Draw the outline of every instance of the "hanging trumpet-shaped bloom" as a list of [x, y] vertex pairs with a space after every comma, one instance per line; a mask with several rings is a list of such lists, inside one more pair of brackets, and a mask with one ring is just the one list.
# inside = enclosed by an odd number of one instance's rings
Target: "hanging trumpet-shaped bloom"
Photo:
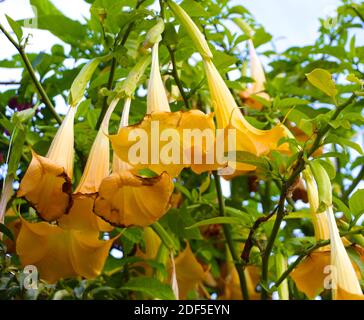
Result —
[[[190, 35], [202, 57], [207, 77], [211, 97], [211, 101], [216, 117], [218, 128], [223, 129], [233, 129], [236, 133], [236, 142], [233, 148], [227, 143], [224, 144], [226, 152], [243, 151], [251, 153], [257, 156], [265, 155], [269, 154], [271, 150], [288, 151], [288, 143], [278, 145], [280, 140], [289, 135], [289, 131], [284, 125], [280, 124], [269, 130], [260, 130], [249, 124], [240, 111], [231, 93], [212, 61], [212, 56], [207, 43], [204, 37], [192, 20], [182, 8], [172, 1], [168, 1], [168, 4]], [[229, 166], [241, 172], [252, 171], [256, 168], [250, 164], [238, 163], [234, 161], [230, 161]]]
[[346, 251], [338, 230], [331, 205], [327, 210], [327, 214], [329, 223], [331, 251], [331, 260], [332, 292], [334, 300], [348, 300], [357, 299], [364, 300], [364, 296], [353, 265]]
[[138, 124], [121, 128], [117, 135], [111, 135], [110, 139], [112, 143], [113, 149], [120, 159], [132, 165], [135, 171], [145, 168], [149, 169], [160, 175], [165, 171], [172, 177], [177, 176], [183, 168], [190, 167], [197, 172], [201, 172], [216, 167], [213, 156], [208, 157], [206, 153], [210, 145], [214, 145], [215, 133], [215, 128], [212, 115], [206, 115], [202, 112], [198, 110], [192, 110], [185, 112], [170, 112], [167, 96], [161, 77], [159, 69], [158, 52], [158, 43], [153, 45], [152, 54], [152, 63], [149, 83], [148, 85], [147, 108], [147, 114], [142, 121]]
[[192, 291], [196, 291], [204, 282], [210, 282], [209, 272], [203, 268], [196, 258], [189, 245], [175, 258], [175, 269], [179, 292], [179, 298], [183, 300], [187, 298], [188, 293]]
[[254, 81], [254, 83], [244, 91], [239, 94], [245, 104], [250, 107], [254, 109], [261, 110], [263, 106], [260, 102], [254, 99], [253, 95], [258, 96], [267, 100], [271, 100], [269, 96], [265, 91], [264, 93], [266, 79], [264, 71], [260, 60], [257, 54], [252, 40], [250, 39], [248, 40], [250, 59], [250, 67], [251, 77]]
[[[288, 144], [277, 145], [282, 138], [289, 136], [289, 131], [284, 125], [280, 124], [269, 130], [261, 130], [256, 128], [249, 124], [240, 111], [233, 97], [221, 76], [211, 60], [204, 60], [204, 64], [210, 90], [212, 105], [215, 111], [218, 128], [229, 130], [234, 130], [236, 133], [236, 144], [233, 150], [224, 150], [228, 152], [235, 151], [243, 151], [251, 153], [257, 156], [267, 155], [272, 150], [288, 152]], [[255, 167], [249, 164], [239, 163], [229, 163], [229, 165], [240, 171], [250, 171], [255, 170]], [[230, 147], [227, 142], [224, 147]]]
[[[346, 258], [342, 261], [349, 260], [349, 265], [346, 265], [349, 275], [353, 271], [355, 275], [354, 267], [347, 254], [342, 240], [339, 235], [336, 225], [335, 219], [332, 213], [332, 207], [328, 208], [331, 213], [323, 212], [318, 213], [319, 205], [319, 200], [317, 186], [312, 174], [310, 168], [306, 168], [304, 174], [310, 206], [311, 217], [317, 242], [331, 239], [330, 244], [319, 248], [306, 257], [292, 272], [291, 276], [299, 290], [305, 293], [311, 300], [323, 291], [329, 275], [334, 276], [338, 270], [334, 262], [337, 263], [337, 259], [333, 260], [337, 255], [336, 251], [340, 248], [341, 259], [345, 254]], [[358, 282], [356, 275], [355, 276], [355, 281]], [[335, 269], [330, 270], [330, 266]], [[334, 240], [336, 241], [334, 245]]]
[[[94, 209], [95, 213], [107, 221], [114, 225], [123, 226], [128, 226], [132, 225], [139, 226], [146, 226], [151, 224], [156, 221], [167, 212], [170, 206], [170, 198], [173, 191], [173, 181], [165, 171], [158, 176], [150, 178], [144, 178], [132, 172], [132, 166], [123, 161], [114, 153], [113, 164], [113, 170], [112, 174], [103, 180], [100, 186], [98, 198], [96, 200]], [[120, 126], [122, 128], [128, 125], [128, 117], [131, 99], [127, 98], [125, 103]]]
[[58, 221], [59, 225], [63, 228], [71, 228], [81, 230], [109, 231], [113, 228], [107, 223], [93, 213], [94, 203], [102, 180], [109, 175], [109, 154], [110, 150], [108, 136], [107, 138], [109, 120], [114, 109], [118, 103], [118, 99], [113, 100], [108, 109], [92, 146], [89, 156], [80, 181], [72, 197], [73, 202], [68, 214], [61, 217]]
[[22, 219], [22, 225], [16, 243], [16, 250], [22, 265], [36, 265], [41, 278], [52, 284], [62, 278], [81, 276], [87, 278], [94, 278], [100, 274], [111, 246], [114, 239], [106, 241], [98, 240], [98, 232], [86, 232], [70, 229], [64, 229], [46, 222], [32, 223]]
[[45, 157], [39, 155], [32, 151], [32, 160], [21, 182], [17, 195], [19, 197], [25, 197], [34, 207], [41, 218], [48, 221], [53, 221], [59, 218], [66, 213], [69, 208], [71, 201], [71, 182], [73, 173], [74, 147], [74, 118], [77, 107], [71, 107], [58, 130]]

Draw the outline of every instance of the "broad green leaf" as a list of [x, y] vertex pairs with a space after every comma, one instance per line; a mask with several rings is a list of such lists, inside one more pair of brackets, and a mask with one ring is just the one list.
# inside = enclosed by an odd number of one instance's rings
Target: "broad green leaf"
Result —
[[343, 212], [344, 215], [348, 221], [351, 221], [352, 219], [351, 211], [350, 210], [345, 204], [342, 200], [334, 196], [333, 197], [333, 203], [338, 211]]
[[306, 75], [306, 76], [309, 82], [314, 86], [325, 93], [326, 94], [331, 97], [335, 97], [337, 93], [336, 85], [335, 84], [330, 73], [324, 69], [318, 68], [307, 74]]
[[240, 162], [250, 164], [262, 169], [263, 170], [269, 170], [269, 164], [268, 160], [262, 157], [258, 157], [251, 153], [244, 151], [238, 151], [234, 152], [230, 152], [227, 154], [229, 159], [233, 160], [234, 158], [236, 162]]
[[36, 16], [36, 23], [35, 27], [39, 29], [47, 30], [59, 38], [67, 43], [73, 44], [79, 46], [83, 45], [82, 40], [86, 38], [87, 34], [86, 29], [82, 24], [67, 17], [59, 10], [48, 0], [31, 0], [30, 3], [36, 9], [34, 13]]
[[292, 107], [296, 105], [305, 105], [310, 103], [310, 101], [293, 97], [292, 98], [278, 99], [276, 100], [275, 98], [273, 105], [276, 108], [283, 108]]
[[351, 212], [355, 217], [364, 213], [364, 189], [359, 189], [350, 197], [349, 201], [349, 205]]
[[201, 17], [208, 16], [208, 13], [204, 7], [199, 3], [193, 0], [185, 0], [181, 3], [181, 7], [187, 12], [190, 17]]
[[15, 21], [10, 17], [7, 15], [5, 15], [10, 26], [15, 34], [17, 38], [19, 43], [20, 43], [21, 39], [22, 39], [23, 33], [21, 26], [21, 24], [19, 22]]
[[190, 229], [202, 226], [214, 224], [235, 224], [239, 225], [244, 224], [244, 220], [243, 222], [241, 219], [234, 217], [214, 217], [216, 218], [212, 218], [200, 221], [190, 226], [186, 227], [186, 229]]
[[153, 298], [165, 300], [176, 300], [172, 289], [170, 285], [165, 284], [154, 278], [147, 277], [143, 276], [139, 276], [129, 280], [126, 284], [122, 286], [122, 289], [127, 290], [136, 291], [144, 293]]
[[334, 134], [330, 134], [325, 140], [325, 144], [330, 143], [338, 144], [342, 146], [343, 147], [350, 147], [350, 148], [355, 150], [361, 155], [363, 155], [364, 154], [362, 149], [360, 145], [348, 139], [339, 136]]

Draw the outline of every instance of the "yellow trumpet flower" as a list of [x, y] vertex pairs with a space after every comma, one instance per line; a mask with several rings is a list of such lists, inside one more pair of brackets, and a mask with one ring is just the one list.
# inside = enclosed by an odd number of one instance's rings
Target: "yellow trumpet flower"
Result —
[[39, 271], [40, 277], [50, 283], [54, 283], [62, 278], [81, 276], [87, 278], [94, 278], [100, 274], [111, 246], [114, 239], [106, 241], [98, 240], [98, 232], [85, 232], [69, 229], [64, 229], [46, 222], [32, 223], [22, 219], [22, 225], [16, 243], [16, 250], [21, 262], [23, 266], [28, 265], [35, 265]]
[[109, 224], [94, 214], [93, 209], [95, 200], [102, 180], [109, 175], [109, 166], [110, 162], [109, 157], [109, 140], [107, 136], [108, 132], [108, 126], [111, 115], [119, 100], [115, 98], [110, 105], [105, 115], [102, 123], [93, 144], [85, 167], [80, 181], [72, 197], [72, 205], [67, 215], [62, 216], [58, 221], [59, 225], [63, 228], [71, 228], [81, 230], [109, 231], [113, 228]]
[[250, 59], [250, 63], [251, 77], [254, 81], [254, 83], [244, 91], [239, 94], [245, 104], [250, 107], [254, 109], [261, 110], [264, 106], [251, 95], [255, 95], [261, 97], [267, 100], [271, 100], [269, 96], [265, 91], [265, 85], [266, 79], [264, 71], [260, 60], [257, 54], [252, 40], [250, 39], [248, 40]]
[[[186, 29], [202, 57], [208, 82], [211, 98], [211, 102], [215, 112], [218, 129], [231, 129], [236, 131], [236, 142], [234, 148], [229, 147], [228, 143], [224, 144], [226, 152], [243, 151], [251, 153], [257, 156], [265, 155], [269, 154], [271, 150], [275, 150], [287, 152], [289, 151], [287, 142], [278, 146], [280, 139], [286, 137], [290, 134], [288, 130], [284, 125], [280, 124], [269, 130], [260, 130], [249, 124], [240, 111], [230, 91], [212, 61], [212, 55], [208, 48], [207, 42], [195, 23], [181, 7], [172, 1], [166, 1], [172, 10]], [[229, 161], [229, 166], [236, 170], [234, 175], [245, 172], [255, 170], [255, 166], [233, 161]]]
[[[135, 125], [120, 128], [118, 134], [109, 136], [114, 151], [121, 160], [128, 163], [133, 166], [134, 172], [147, 167], [159, 175], [166, 171], [172, 177], [178, 176], [182, 169], [186, 167], [191, 167], [194, 171], [199, 172], [210, 170], [217, 167], [215, 163], [215, 159], [207, 154], [210, 146], [214, 144], [215, 135], [215, 128], [212, 115], [207, 115], [198, 110], [192, 110], [185, 112], [170, 112], [167, 95], [160, 75], [158, 57], [158, 43], [153, 45], [152, 54], [152, 63], [149, 83], [148, 85], [147, 108], [147, 114], [141, 122]], [[196, 131], [192, 130], [197, 130], [197, 139], [195, 135]]]
[[[346, 252], [343, 241], [347, 239], [340, 239], [335, 220], [332, 212], [332, 208], [329, 208], [330, 213], [325, 212], [317, 213], [319, 208], [319, 202], [317, 186], [309, 167], [303, 172], [306, 183], [312, 221], [314, 227], [315, 237], [317, 241], [327, 240], [331, 239], [330, 245], [321, 247], [316, 250], [309, 255], [295, 268], [291, 274], [292, 279], [294, 280], [298, 289], [306, 294], [311, 299], [313, 299], [322, 292], [330, 274], [330, 271], [332, 271], [331, 275], [335, 275], [337, 269], [336, 264], [349, 259], [349, 264], [345, 266], [351, 275], [356, 266], [352, 264]], [[337, 248], [339, 248], [342, 261], [337, 259]], [[336, 292], [343, 292], [343, 288], [339, 288]], [[334, 269], [333, 271], [328, 268], [331, 265]], [[354, 270], [355, 277], [355, 281], [358, 282], [356, 275]]]
[[[165, 172], [158, 176], [150, 178], [145, 178], [138, 176], [131, 171], [132, 167], [120, 159], [114, 153], [113, 164], [113, 173], [102, 181], [99, 191], [99, 195], [95, 203], [94, 212], [105, 220], [114, 225], [123, 226], [129, 226], [133, 225], [140, 226], [146, 226], [151, 224], [156, 221], [167, 212], [170, 206], [170, 198], [173, 191], [173, 182], [169, 175]], [[131, 99], [127, 98], [125, 103], [120, 128], [127, 126], [128, 122], [128, 117]]]
[[[284, 125], [280, 124], [269, 130], [260, 130], [251, 125], [244, 117], [240, 111], [230, 91], [216, 68], [211, 60], [204, 60], [204, 64], [210, 90], [212, 105], [215, 111], [218, 128], [225, 129], [233, 129], [236, 133], [236, 141], [235, 150], [225, 150], [228, 151], [245, 151], [253, 154], [257, 156], [267, 155], [270, 151], [275, 150], [288, 152], [288, 144], [286, 143], [278, 146], [279, 140], [289, 135], [289, 131]], [[228, 163], [240, 171], [249, 171], [256, 170], [254, 166], [242, 163]], [[224, 146], [228, 146], [227, 142]]]
[[76, 107], [71, 107], [58, 130], [45, 157], [39, 155], [32, 151], [32, 160], [21, 182], [17, 195], [19, 197], [25, 197], [37, 211], [38, 215], [43, 219], [47, 221], [53, 221], [59, 218], [68, 211], [71, 201], [71, 182], [73, 173], [74, 147], [74, 118], [76, 111]]
[[353, 265], [347, 253], [337, 227], [334, 214], [331, 205], [327, 211], [330, 232], [331, 256], [331, 264], [332, 288], [333, 300], [350, 300], [355, 299], [360, 300], [364, 300], [364, 296]]
[[179, 292], [179, 298], [183, 300], [187, 298], [188, 293], [192, 291], [196, 291], [203, 283], [210, 280], [209, 272], [203, 268], [196, 258], [189, 245], [187, 244], [186, 248], [181, 252], [178, 255], [175, 259], [175, 269]]

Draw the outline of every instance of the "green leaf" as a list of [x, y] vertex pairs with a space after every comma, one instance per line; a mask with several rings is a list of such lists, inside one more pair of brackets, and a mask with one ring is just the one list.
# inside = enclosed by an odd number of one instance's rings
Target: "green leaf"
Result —
[[310, 101], [293, 97], [292, 98], [278, 99], [277, 100], [275, 99], [273, 103], [273, 106], [276, 108], [284, 108], [291, 107], [297, 105], [305, 105], [310, 103]]
[[201, 17], [208, 16], [208, 12], [202, 5], [197, 2], [193, 0], [184, 0], [181, 5], [182, 8], [187, 12], [190, 17]]
[[343, 212], [344, 215], [348, 221], [350, 221], [352, 220], [352, 216], [350, 210], [345, 204], [342, 200], [334, 196], [333, 195], [333, 199], [332, 199], [335, 206], [338, 211]]
[[14, 241], [14, 237], [11, 231], [5, 224], [1, 223], [0, 224], [0, 233], [2, 233], [8, 237], [10, 239]]
[[361, 155], [363, 155], [364, 154], [362, 149], [360, 145], [350, 140], [343, 137], [338, 136], [334, 134], [330, 134], [325, 140], [325, 144], [330, 143], [338, 144], [342, 146], [343, 147], [350, 147], [350, 148], [355, 150]]
[[239, 225], [244, 224], [244, 220], [243, 222], [241, 219], [234, 217], [214, 217], [216, 218], [212, 218], [200, 221], [190, 226], [186, 227], [186, 229], [190, 229], [202, 226], [214, 224], [235, 224]]
[[346, 78], [347, 82], [348, 81], [362, 85], [364, 84], [364, 80], [360, 79], [356, 76], [353, 74], [349, 74]]
[[23, 33], [21, 26], [19, 22], [15, 21], [10, 17], [7, 15], [5, 15], [10, 26], [15, 34], [17, 38], [19, 43], [20, 43], [21, 39], [22, 39]]
[[84, 45], [83, 39], [85, 39], [87, 35], [86, 28], [82, 24], [67, 17], [59, 10], [48, 0], [31, 0], [30, 4], [36, 8], [35, 13], [37, 20], [36, 28], [50, 31], [53, 34], [62, 40], [67, 43], [74, 44], [78, 46]]
[[18, 170], [19, 164], [23, 151], [26, 135], [25, 131], [23, 130], [16, 129], [13, 134], [13, 140], [12, 140], [10, 153], [8, 165], [8, 170], [7, 174], [10, 175], [8, 176], [13, 175], [13, 177], [16, 177], [16, 171]]
[[131, 279], [121, 288], [127, 290], [136, 291], [144, 293], [153, 298], [165, 300], [175, 300], [174, 294], [170, 285], [165, 284], [154, 278], [147, 277], [143, 276], [139, 276]]
[[229, 159], [237, 159], [234, 161], [250, 164], [255, 166], [263, 170], [269, 170], [270, 166], [268, 160], [262, 157], [258, 157], [251, 153], [244, 151], [238, 151], [234, 152], [230, 152], [227, 154]]
[[332, 78], [331, 74], [327, 71], [323, 69], [319, 68], [318, 68], [307, 74], [306, 75], [306, 76], [309, 82], [314, 86], [325, 93], [326, 94], [331, 97], [335, 97], [337, 93], [337, 91], [335, 83], [332, 79]]
[[364, 189], [359, 189], [350, 197], [349, 202], [349, 207], [353, 215], [356, 216], [362, 215], [364, 212]]

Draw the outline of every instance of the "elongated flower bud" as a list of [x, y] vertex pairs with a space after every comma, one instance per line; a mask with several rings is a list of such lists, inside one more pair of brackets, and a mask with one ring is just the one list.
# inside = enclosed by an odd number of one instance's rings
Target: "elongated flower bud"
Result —
[[333, 299], [337, 300], [346, 299], [352, 299], [356, 296], [359, 299], [364, 299], [364, 297], [356, 274], [353, 266], [347, 253], [339, 233], [336, 223], [334, 214], [331, 205], [327, 210], [328, 221], [329, 221], [331, 252], [331, 267], [333, 268], [331, 274], [332, 277]]
[[167, 96], [163, 82], [161, 77], [159, 65], [158, 50], [158, 43], [154, 43], [152, 51], [152, 63], [150, 77], [148, 84], [147, 107], [147, 114], [158, 111], [170, 112], [170, 109]]
[[205, 38], [201, 32], [193, 21], [185, 11], [178, 5], [174, 2], [169, 0], [167, 2], [169, 6], [185, 28], [190, 35], [197, 49], [204, 59], [212, 59], [213, 55], [209, 48], [208, 44]]

